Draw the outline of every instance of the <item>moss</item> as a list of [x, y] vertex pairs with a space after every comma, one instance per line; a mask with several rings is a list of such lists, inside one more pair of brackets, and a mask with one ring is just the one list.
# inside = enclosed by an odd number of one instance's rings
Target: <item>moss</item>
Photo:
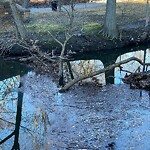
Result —
[[102, 25], [98, 23], [87, 23], [89, 24], [85, 24], [83, 27], [83, 32], [88, 33], [93, 33], [94, 31], [94, 33], [101, 30], [102, 29]]
[[59, 32], [63, 31], [63, 29], [60, 25], [52, 24], [34, 24], [32, 25], [28, 25], [27, 27], [30, 31], [38, 33], [48, 33], [48, 31], [51, 32]]

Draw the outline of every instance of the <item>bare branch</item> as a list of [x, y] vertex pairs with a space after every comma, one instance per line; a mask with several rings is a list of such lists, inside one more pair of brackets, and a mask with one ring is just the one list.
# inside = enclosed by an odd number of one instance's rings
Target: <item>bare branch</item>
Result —
[[110, 65], [107, 67], [103, 69], [96, 71], [92, 73], [81, 76], [72, 80], [59, 90], [62, 92], [69, 89], [70, 87], [79, 81], [92, 77], [97, 75], [108, 71], [120, 66], [121, 65], [129, 62], [134, 60], [135, 61], [139, 62], [141, 65], [146, 65], [150, 66], [150, 63], [145, 63], [145, 64], [139, 59], [135, 57], [132, 57], [127, 59], [114, 64]]
[[48, 31], [48, 32], [54, 40], [58, 43], [63, 47], [63, 43], [58, 40], [52, 33]]
[[[2, 118], [0, 118], [0, 120], [1, 120], [9, 124], [14, 125], [16, 124], [14, 123], [9, 121]], [[30, 132], [34, 132], [33, 131], [24, 126], [21, 125], [21, 129], [22, 128]]]

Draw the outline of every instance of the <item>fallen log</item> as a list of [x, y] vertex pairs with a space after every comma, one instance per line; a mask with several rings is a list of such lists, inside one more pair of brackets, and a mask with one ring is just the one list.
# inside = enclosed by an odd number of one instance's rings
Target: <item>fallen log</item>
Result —
[[92, 77], [97, 75], [108, 71], [113, 69], [117, 67], [119, 67], [123, 64], [127, 63], [134, 60], [138, 62], [142, 65], [145, 65], [150, 66], [150, 63], [144, 63], [139, 59], [135, 57], [132, 57], [127, 59], [114, 64], [110, 65], [103, 69], [96, 71], [92, 73], [81, 76], [72, 80], [59, 90], [61, 91], [59, 92], [63, 92], [67, 90], [76, 83], [82, 80]]

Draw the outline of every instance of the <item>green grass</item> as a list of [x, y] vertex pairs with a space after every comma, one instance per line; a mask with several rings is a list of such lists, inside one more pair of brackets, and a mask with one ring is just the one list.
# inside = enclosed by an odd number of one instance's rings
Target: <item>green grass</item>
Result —
[[91, 33], [96, 32], [101, 30], [102, 26], [101, 24], [97, 23], [88, 23], [83, 26], [83, 30], [82, 31], [86, 33]]
[[48, 33], [48, 31], [51, 32], [59, 32], [63, 31], [63, 27], [59, 26], [61, 25], [51, 24], [44, 24], [41, 23], [37, 24], [33, 24], [27, 25], [27, 27], [30, 31], [38, 33]]

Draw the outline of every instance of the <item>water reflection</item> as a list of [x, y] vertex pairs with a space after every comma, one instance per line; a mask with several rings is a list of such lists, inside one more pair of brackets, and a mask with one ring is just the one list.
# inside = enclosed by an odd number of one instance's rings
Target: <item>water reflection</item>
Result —
[[[127, 114], [133, 117], [133, 120], [129, 121], [126, 121], [125, 128], [120, 134], [119, 139], [116, 140], [117, 150], [121, 150], [125, 148], [126, 146], [126, 149], [131, 148], [129, 149], [138, 150], [148, 150], [150, 147], [149, 143], [150, 141], [150, 134], [147, 134], [150, 132], [150, 128], [149, 124], [148, 124], [144, 122], [149, 121], [149, 111], [147, 110], [138, 110], [135, 109], [127, 111]], [[134, 128], [129, 128], [132, 127]], [[125, 141], [127, 142], [122, 142]]]
[[18, 87], [20, 82], [20, 75], [17, 76], [3, 80], [4, 81], [0, 81], [0, 93], [1, 91], [0, 98], [3, 102], [4, 100], [5, 99], [11, 99], [12, 101], [12, 99], [17, 97], [16, 92], [12, 92], [12, 90]]
[[[52, 81], [51, 79], [44, 76], [37, 75], [30, 71], [25, 78], [25, 89], [24, 93], [19, 93], [12, 89], [18, 88], [20, 81], [20, 75], [15, 76], [4, 80], [0, 82], [1, 87], [0, 102], [0, 116], [1, 120], [0, 125], [0, 141], [9, 135], [14, 136], [1, 145], [0, 146], [3, 150], [7, 150], [12, 148], [19, 147], [23, 150], [29, 149], [36, 150], [43, 150], [57, 149], [61, 150], [70, 149], [105, 149], [111, 144], [115, 142], [115, 146], [116, 150], [121, 150], [124, 148], [131, 149], [129, 148], [138, 149], [141, 145], [141, 149], [145, 149], [149, 148], [149, 116], [149, 99], [148, 92], [144, 91], [141, 98], [138, 90], [130, 90], [128, 86], [122, 85], [118, 87], [115, 85], [107, 86], [103, 88], [88, 88], [82, 89], [80, 86], [72, 91], [62, 94], [58, 93], [56, 85]], [[71, 62], [77, 65], [79, 64], [83, 67], [77, 68], [82, 73], [88, 73], [104, 67], [100, 61], [91, 60], [93, 61], [85, 61]], [[138, 56], [142, 56], [142, 52], [137, 52]], [[21, 114], [22, 110], [22, 121], [20, 126]], [[21, 111], [22, 99], [23, 96], [23, 106]], [[92, 65], [96, 68], [91, 69]], [[135, 144], [138, 142], [140, 143], [139, 145]], [[18, 142], [19, 137], [20, 147]]]
[[[149, 128], [149, 112], [142, 106], [148, 106], [148, 101], [149, 99], [148, 94], [145, 90], [142, 97], [139, 96], [139, 90], [129, 91], [129, 87], [123, 86], [118, 88], [115, 85], [106, 87], [108, 89], [103, 91], [95, 90], [95, 94], [91, 93], [92, 88], [86, 89], [84, 88], [85, 91], [79, 87], [72, 92], [62, 94], [58, 93], [56, 85], [48, 78], [30, 73], [26, 76], [26, 83], [25, 85], [27, 89], [24, 92], [23, 99], [22, 116], [22, 120], [20, 128], [20, 134], [16, 135], [15, 139], [15, 143], [18, 144], [18, 137], [20, 144], [20, 149], [23, 150], [29, 149], [36, 150], [65, 149], [83, 149], [81, 148], [90, 149], [104, 149], [111, 144], [115, 142], [115, 146], [116, 150], [121, 150], [122, 146], [128, 149], [132, 146], [135, 146], [137, 139], [133, 140], [130, 136], [138, 138], [141, 137], [142, 148], [148, 148]], [[12, 104], [9, 100], [7, 105], [10, 105], [11, 113], [6, 114], [7, 108], [3, 105], [3, 116], [5, 120], [9, 120], [15, 123], [15, 112], [12, 118], [12, 112], [16, 110], [17, 103]], [[3, 129], [0, 129], [1, 133], [0, 138], [3, 139], [14, 131], [16, 124], [8, 124], [7, 127], [5, 122], [2, 122]], [[1, 145], [2, 150], [7, 150], [12, 148], [14, 141], [13, 137]], [[47, 94], [46, 88], [48, 88], [49, 94]], [[129, 145], [126, 141], [132, 141]], [[18, 128], [20, 123], [18, 118]], [[17, 98], [13, 101], [17, 102]], [[18, 83], [13, 85], [19, 85]]]
[[[93, 59], [89, 60], [80, 60], [72, 61], [70, 62], [72, 74], [73, 74], [73, 78], [78, 78], [80, 76], [87, 75], [91, 73], [99, 70], [104, 68], [104, 67], [103, 63], [99, 60], [93, 60], [95, 59], [91, 60]], [[101, 74], [88, 79], [83, 80], [82, 83], [83, 84], [90, 83], [94, 83], [98, 85], [104, 85], [106, 84], [105, 77], [105, 73], [103, 73]], [[65, 65], [65, 69], [64, 74], [65, 72], [65, 78], [66, 82], [67, 82], [71, 80], [67, 65]]]
[[20, 80], [21, 76], [27, 72], [28, 70], [27, 68], [23, 66], [16, 62], [6, 61], [4, 61], [0, 59], [0, 131], [1, 135], [0, 136], [0, 140], [1, 148], [5, 150], [6, 149], [12, 149], [12, 150], [16, 149], [20, 149], [19, 142], [18, 143], [19, 137], [19, 133], [21, 117], [22, 105], [23, 93], [19, 92], [17, 90], [20, 84]]
[[[4, 127], [3, 124], [5, 121], [8, 125], [9, 124], [7, 127], [11, 124], [11, 125], [15, 125], [15, 126], [12, 132], [8, 135], [9, 132], [5, 133], [3, 133], [4, 129], [3, 130], [1, 136], [4, 138], [0, 141], [0, 145], [6, 142], [14, 136], [14, 144], [13, 144], [11, 149], [14, 150], [18, 150], [20, 149], [19, 142], [19, 133], [21, 118], [22, 109], [22, 105], [23, 93], [21, 92], [12, 92], [12, 90], [18, 87], [20, 82], [20, 76], [16, 76], [16, 77], [11, 78], [0, 81], [1, 90], [0, 105], [1, 110], [0, 114], [2, 122], [2, 127]], [[16, 112], [16, 118], [15, 115], [14, 110], [18, 110]], [[17, 109], [15, 108], [16, 106], [17, 104]], [[12, 123], [15, 122], [16, 120], [16, 123]], [[11, 101], [12, 103], [9, 102]], [[8, 113], [9, 115], [6, 114]], [[14, 121], [9, 121], [12, 120]], [[15, 116], [15, 120], [14, 118]]]
[[[131, 52], [120, 55], [117, 59], [117, 60], [103, 60], [103, 56], [102, 58], [99, 56], [99, 59], [101, 60], [96, 59], [85, 60], [81, 60], [71, 61], [70, 64], [71, 65], [70, 69], [74, 78], [78, 78], [80, 76], [86, 75], [104, 68], [104, 64], [106, 68], [108, 65], [107, 61], [109, 62], [109, 61], [114, 63], [115, 62], [119, 62], [134, 56], [135, 57], [136, 57], [143, 61], [144, 59], [144, 50], [140, 50], [140, 51]], [[129, 61], [131, 62], [121, 65], [123, 71], [120, 71], [120, 67], [119, 69], [118, 67], [113, 70], [103, 73], [92, 78], [87, 79], [82, 82], [87, 83], [85, 82], [91, 83], [89, 82], [98, 83], [104, 85], [107, 83], [123, 84], [122, 79], [127, 74], [125, 73], [129, 74], [138, 71], [143, 71], [143, 66], [139, 63], [135, 61]], [[65, 81], [67, 82], [71, 80], [70, 73], [67, 63], [65, 66], [64, 76], [65, 74]], [[149, 63], [150, 59], [150, 49], [147, 49], [146, 52], [146, 57], [145, 62], [148, 63]], [[150, 70], [150, 66], [149, 66], [145, 68], [147, 69], [145, 70]], [[104, 61], [102, 63], [101, 59]]]
[[[130, 74], [129, 72], [133, 73], [134, 72], [138, 72], [143, 71], [143, 66], [139, 63], [135, 61], [131, 61], [131, 62], [122, 65], [123, 68], [121, 68], [125, 71], [120, 71], [120, 68], [116, 67], [118, 68], [115, 68], [115, 84], [119, 84], [123, 83], [122, 80], [122, 78], [127, 74], [125, 73]], [[116, 61], [117, 62], [121, 61], [134, 56], [135, 57], [136, 57], [142, 60], [143, 62], [144, 58], [144, 51], [142, 50], [140, 51], [138, 51], [127, 53], [118, 57]], [[147, 49], [146, 52], [146, 61], [144, 62], [149, 63], [150, 63], [150, 49]], [[145, 69], [150, 70], [150, 66]]]

